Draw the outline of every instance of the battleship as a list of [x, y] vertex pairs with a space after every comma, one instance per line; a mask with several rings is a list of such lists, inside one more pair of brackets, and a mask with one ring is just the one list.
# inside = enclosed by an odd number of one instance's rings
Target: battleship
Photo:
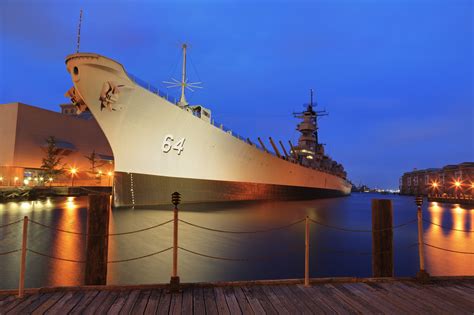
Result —
[[189, 83], [186, 72], [186, 45], [182, 45], [183, 57], [181, 79], [167, 83], [181, 88], [181, 96], [177, 102], [166, 94], [128, 73], [120, 63], [98, 54], [77, 52], [66, 57], [66, 66], [74, 85], [66, 94], [76, 106], [78, 113], [90, 111], [103, 131], [113, 151], [115, 165], [113, 189], [113, 203], [115, 207], [128, 206], [141, 206], [169, 204], [171, 195], [175, 190], [181, 193], [183, 202], [189, 203], [226, 201], [312, 199], [350, 195], [351, 186], [342, 165], [331, 159], [324, 151], [324, 146], [318, 140], [318, 117], [325, 115], [325, 111], [316, 111], [311, 92], [311, 101], [302, 112], [293, 114], [300, 122], [296, 128], [301, 134], [295, 146], [288, 140], [287, 147], [280, 141], [278, 146], [272, 138], [268, 139], [273, 150], [269, 150], [262, 139], [258, 138], [258, 144], [248, 138], [243, 138], [215, 121], [211, 110], [201, 105], [191, 105], [187, 102], [185, 92], [187, 88], [199, 87], [197, 83]]

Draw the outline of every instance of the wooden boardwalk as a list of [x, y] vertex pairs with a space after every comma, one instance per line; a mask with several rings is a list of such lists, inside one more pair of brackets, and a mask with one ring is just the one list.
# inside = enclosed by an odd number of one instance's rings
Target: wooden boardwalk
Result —
[[411, 280], [390, 280], [384, 281], [376, 280], [344, 282], [342, 281], [313, 283], [311, 287], [306, 288], [296, 282], [259, 282], [216, 284], [203, 284], [185, 285], [180, 293], [168, 294], [165, 286], [92, 287], [81, 287], [31, 290], [23, 299], [16, 298], [13, 294], [0, 293], [0, 314], [186, 314], [312, 314], [316, 313], [335, 314], [373, 313], [408, 314], [414, 313], [433, 314], [474, 314], [474, 278], [453, 280], [436, 280], [425, 285]]

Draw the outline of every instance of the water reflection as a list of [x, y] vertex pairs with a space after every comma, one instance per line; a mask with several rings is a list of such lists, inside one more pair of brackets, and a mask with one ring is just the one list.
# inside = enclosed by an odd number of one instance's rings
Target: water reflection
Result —
[[[428, 220], [441, 226], [430, 224], [426, 226], [424, 235], [425, 243], [439, 247], [456, 251], [469, 252], [474, 252], [474, 232], [467, 232], [473, 230], [474, 222], [474, 210], [462, 208], [460, 205], [442, 205], [442, 207], [436, 203], [430, 203], [428, 210]], [[443, 251], [435, 248], [425, 247], [427, 262], [427, 269], [433, 275], [470, 275], [474, 274], [474, 259], [473, 255], [462, 254]]]
[[[182, 281], [201, 281], [302, 278], [304, 269], [304, 225], [300, 224], [287, 229], [259, 234], [223, 234], [202, 230], [180, 223], [179, 230], [180, 246], [210, 255], [237, 258], [274, 257], [264, 261], [234, 262], [213, 260], [179, 251], [179, 271]], [[366, 194], [355, 194], [347, 198], [306, 201], [237, 203], [205, 205], [187, 205], [180, 207], [180, 218], [195, 224], [226, 230], [259, 230], [284, 225], [308, 216], [326, 224], [356, 229], [371, 229], [371, 199], [382, 196]], [[371, 257], [360, 255], [340, 255], [328, 253], [324, 250], [356, 252], [371, 252], [371, 233], [352, 233], [332, 230], [322, 226], [311, 225], [311, 275], [315, 277], [342, 276], [371, 277]], [[0, 204], [0, 225], [20, 219], [26, 215], [31, 219], [60, 229], [82, 232], [86, 231], [87, 197], [70, 197], [38, 201]], [[455, 205], [427, 203], [424, 210], [424, 218], [441, 226], [425, 224], [425, 242], [440, 247], [469, 252], [474, 252], [474, 233], [453, 230], [474, 230], [474, 210]], [[136, 261], [109, 264], [108, 284], [134, 284], [168, 282], [171, 271], [171, 251]], [[35, 287], [59, 285], [81, 285], [84, 277], [84, 264], [55, 260], [28, 253], [27, 260], [27, 287]], [[127, 259], [152, 253], [171, 246], [172, 240], [172, 224], [134, 234], [109, 237], [109, 260]], [[45, 254], [74, 260], [85, 260], [85, 236], [56, 232], [30, 223], [28, 247]], [[161, 223], [172, 218], [171, 206], [145, 209], [116, 209], [111, 213], [109, 229], [110, 233], [131, 231]], [[465, 255], [450, 253], [427, 247], [425, 251], [428, 272], [434, 275], [474, 275], [474, 255]], [[417, 241], [416, 223], [394, 231], [395, 263], [395, 276], [414, 276], [418, 269], [417, 247], [407, 248]], [[19, 255], [0, 256], [0, 288], [17, 288]], [[417, 217], [412, 197], [384, 196], [392, 199], [394, 204], [394, 225], [407, 222]], [[21, 243], [21, 224], [0, 229], [0, 252], [19, 248]]]

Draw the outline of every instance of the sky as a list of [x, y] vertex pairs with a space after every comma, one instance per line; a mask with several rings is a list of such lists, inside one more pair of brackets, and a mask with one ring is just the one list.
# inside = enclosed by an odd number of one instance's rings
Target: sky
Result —
[[188, 42], [189, 80], [203, 82], [203, 89], [186, 95], [189, 102], [210, 108], [215, 119], [244, 137], [297, 141], [296, 121], [291, 113], [303, 110], [303, 105], [309, 101], [309, 89], [315, 89], [319, 109], [327, 109], [329, 116], [321, 118], [319, 138], [332, 158], [343, 164], [351, 181], [381, 188], [398, 188], [399, 179], [404, 172], [474, 160], [474, 52], [474, 2], [470, 0], [397, 0], [229, 1], [84, 1], [0, 0], [0, 103], [20, 102], [57, 111], [60, 104], [69, 102], [64, 93], [73, 85], [64, 65], [65, 56], [75, 52], [79, 13], [83, 9], [80, 51], [98, 53], [119, 61], [131, 73], [164, 90], [163, 82], [180, 76], [181, 43]]

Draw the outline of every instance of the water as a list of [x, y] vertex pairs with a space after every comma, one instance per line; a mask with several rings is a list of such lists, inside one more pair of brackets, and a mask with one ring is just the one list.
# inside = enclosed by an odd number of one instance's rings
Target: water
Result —
[[[250, 234], [226, 234], [203, 230], [180, 223], [179, 236], [180, 247], [218, 257], [258, 259], [249, 261], [224, 261], [201, 257], [183, 251], [179, 251], [179, 274], [182, 282], [270, 279], [302, 278], [304, 274], [304, 222], [289, 228], [266, 233]], [[355, 229], [371, 229], [371, 198], [388, 198], [393, 200], [395, 226], [417, 218], [413, 197], [367, 194], [354, 194], [350, 197], [308, 201], [229, 203], [180, 206], [180, 218], [196, 224], [219, 229], [239, 231], [260, 230], [289, 224], [308, 216], [325, 224]], [[330, 229], [319, 225], [311, 224], [311, 277], [357, 276], [362, 278], [371, 276], [371, 233], [354, 233]], [[26, 215], [33, 220], [62, 229], [86, 232], [87, 197], [69, 197], [30, 202], [0, 204], [0, 225], [20, 219]], [[28, 251], [27, 260], [26, 287], [60, 286], [81, 285], [84, 277], [84, 264], [50, 259]], [[131, 262], [109, 264], [108, 284], [130, 284], [163, 283], [170, 280], [172, 253], [168, 252]], [[119, 260], [145, 255], [170, 247], [172, 243], [172, 223], [155, 229], [131, 235], [111, 236], [109, 246], [109, 260]], [[30, 222], [28, 238], [28, 248], [52, 256], [75, 260], [85, 260], [85, 236], [55, 232]], [[110, 225], [110, 233], [131, 231], [154, 225], [172, 218], [171, 206], [157, 209], [113, 209]], [[418, 269], [418, 255], [416, 246], [409, 246], [417, 242], [417, 228], [416, 223], [394, 230], [395, 266], [395, 276], [414, 276]], [[447, 252], [425, 247], [427, 271], [433, 275], [474, 275], [474, 256]], [[424, 218], [446, 227], [461, 230], [474, 230], [474, 210], [454, 205], [424, 203]], [[474, 233], [455, 231], [424, 223], [424, 238], [426, 243], [459, 251], [474, 252]], [[13, 254], [0, 256], [0, 289], [18, 288], [19, 252]], [[0, 230], [0, 253], [20, 248], [22, 224], [16, 224]]]

